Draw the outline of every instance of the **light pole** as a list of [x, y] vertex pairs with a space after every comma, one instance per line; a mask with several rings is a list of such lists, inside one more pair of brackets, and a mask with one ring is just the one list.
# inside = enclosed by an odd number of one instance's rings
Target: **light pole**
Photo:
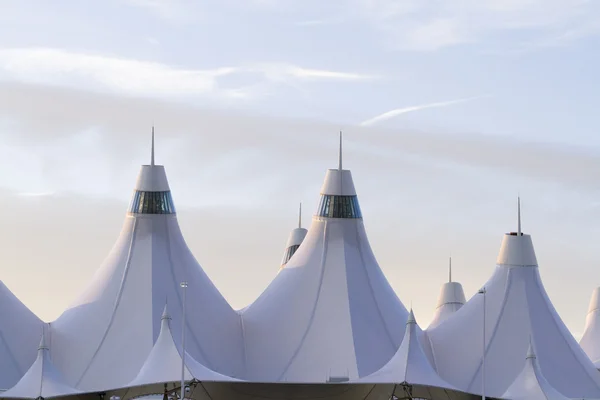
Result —
[[486, 400], [485, 391], [485, 367], [486, 345], [486, 288], [484, 287], [477, 292], [483, 295], [483, 344], [482, 365], [482, 400]]
[[185, 341], [186, 319], [186, 288], [188, 287], [188, 283], [185, 281], [179, 283], [183, 293], [182, 296], [182, 336], [181, 343], [182, 341], [181, 368], [181, 390], [180, 399], [183, 400], [185, 392]]

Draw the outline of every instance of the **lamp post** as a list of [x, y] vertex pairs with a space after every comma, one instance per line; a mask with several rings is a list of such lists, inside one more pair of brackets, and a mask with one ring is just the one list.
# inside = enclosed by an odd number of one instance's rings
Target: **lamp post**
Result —
[[183, 400], [185, 393], [185, 341], [186, 319], [186, 289], [188, 286], [188, 282], [184, 281], [179, 284], [182, 289], [182, 340], [181, 338], [182, 345], [181, 360], [182, 358], [181, 365], [181, 390], [180, 399]]
[[485, 391], [485, 367], [486, 345], [486, 288], [484, 287], [477, 292], [483, 295], [483, 344], [482, 365], [482, 400], [486, 400]]

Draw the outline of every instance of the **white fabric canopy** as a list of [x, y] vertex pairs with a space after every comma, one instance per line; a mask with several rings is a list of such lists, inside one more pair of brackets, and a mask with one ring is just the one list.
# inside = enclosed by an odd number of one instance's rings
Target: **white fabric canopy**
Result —
[[[247, 379], [264, 382], [289, 382], [314, 383], [357, 378], [379, 370], [397, 351], [401, 338], [396, 333], [403, 331], [408, 313], [383, 275], [369, 244], [362, 218], [334, 218], [315, 216], [306, 236], [297, 252], [257, 300], [242, 312], [247, 360]], [[355, 193], [350, 171], [329, 170], [323, 185], [322, 196], [329, 196], [328, 189], [341, 194], [342, 200], [351, 202]]]
[[579, 343], [588, 356], [592, 361], [597, 369], [600, 369], [600, 286], [593, 291], [587, 314], [584, 333]]
[[[181, 337], [182, 281], [188, 281], [187, 298], [187, 311], [186, 350], [197, 360], [212, 369], [234, 376], [242, 374], [244, 349], [240, 316], [225, 300], [199, 265], [186, 244], [179, 226], [176, 214], [128, 213], [119, 238], [106, 260], [78, 301], [61, 315], [52, 325], [53, 343], [52, 350], [53, 360], [64, 372], [70, 384], [87, 391], [123, 386], [135, 378], [154, 345], [160, 330], [160, 318], [166, 298], [171, 306], [175, 341]], [[136, 190], [169, 190], [164, 169], [160, 166], [143, 166]]]

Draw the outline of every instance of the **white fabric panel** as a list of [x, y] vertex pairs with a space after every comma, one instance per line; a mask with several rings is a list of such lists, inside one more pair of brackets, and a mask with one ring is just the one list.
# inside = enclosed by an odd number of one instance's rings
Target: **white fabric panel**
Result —
[[[486, 395], [501, 396], [523, 368], [522, 356], [527, 348], [530, 335], [536, 344], [541, 371], [553, 387], [569, 397], [600, 397], [600, 377], [589, 360], [577, 344], [557, 314], [542, 285], [537, 266], [512, 266], [516, 264], [525, 265], [536, 258], [528, 235], [520, 237], [506, 235], [501, 252], [518, 250], [516, 257], [507, 253], [498, 259], [513, 260], [514, 264], [497, 266], [494, 275], [486, 284]], [[478, 393], [481, 389], [483, 295], [476, 295], [450, 318], [427, 332], [432, 343], [435, 362], [441, 377], [462, 390]], [[524, 239], [522, 243], [514, 242], [520, 238]]]
[[579, 343], [582, 348], [588, 356], [594, 363], [596, 368], [600, 368], [600, 286], [593, 291], [586, 318], [584, 333]]
[[386, 365], [376, 372], [368, 376], [357, 381], [357, 383], [387, 383], [400, 384], [405, 383], [413, 385], [431, 386], [455, 390], [452, 386], [439, 377], [433, 366], [432, 366], [424, 352], [419, 339], [418, 326], [411, 311], [406, 327], [402, 343], [396, 353]]
[[15, 385], [36, 359], [36, 349], [43, 324], [41, 320], [36, 316], [0, 281], [0, 318], [2, 322], [0, 326], [0, 389], [7, 389]]
[[42, 338], [38, 349], [37, 358], [26, 373], [15, 386], [2, 394], [2, 398], [19, 398], [36, 399], [40, 397], [47, 398], [69, 395], [79, 393], [78, 390], [68, 385], [60, 372], [53, 364], [51, 360], [48, 348], [43, 333]]
[[160, 165], [143, 165], [138, 175], [137, 181], [135, 186], [135, 190], [150, 192], [170, 191], [169, 186], [164, 166]]

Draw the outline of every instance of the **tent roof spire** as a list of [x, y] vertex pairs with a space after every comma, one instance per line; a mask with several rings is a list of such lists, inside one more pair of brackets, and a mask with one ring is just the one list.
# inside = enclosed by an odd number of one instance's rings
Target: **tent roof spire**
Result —
[[450, 255], [449, 260], [449, 275], [448, 282], [452, 282], [452, 258]]
[[299, 205], [299, 213], [298, 224], [298, 228], [302, 228], [302, 202], [300, 202]]
[[518, 196], [518, 232], [517, 232], [519, 237], [520, 236], [522, 235], [521, 222], [521, 207], [520, 196]]
[[339, 138], [339, 164], [338, 168], [341, 172], [342, 168], [342, 147], [343, 135], [341, 130], [340, 129]]
[[155, 165], [155, 141], [154, 124], [152, 125], [151, 138], [151, 161], [150, 165], [153, 166]]

